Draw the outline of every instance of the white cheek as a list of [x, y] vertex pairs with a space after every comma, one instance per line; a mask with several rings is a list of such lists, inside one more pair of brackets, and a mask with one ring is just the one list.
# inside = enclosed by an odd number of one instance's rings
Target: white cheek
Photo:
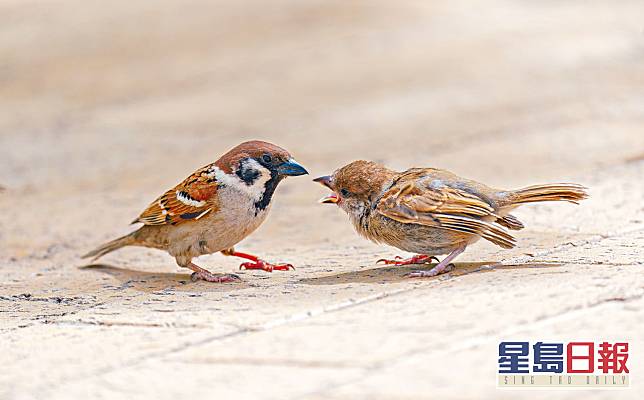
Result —
[[254, 181], [252, 185], [248, 185], [235, 174], [227, 174], [218, 168], [214, 166], [214, 178], [220, 183], [237, 191], [245, 194], [254, 201], [260, 201], [264, 193], [266, 184], [271, 178], [271, 174], [268, 169], [260, 165], [257, 161], [251, 159], [244, 162], [241, 168], [251, 168], [259, 172], [259, 177]]

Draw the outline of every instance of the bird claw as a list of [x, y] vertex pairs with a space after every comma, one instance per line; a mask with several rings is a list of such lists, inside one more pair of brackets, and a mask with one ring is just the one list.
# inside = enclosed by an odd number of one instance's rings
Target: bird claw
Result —
[[255, 262], [250, 262], [242, 263], [239, 268], [240, 270], [244, 269], [249, 270], [263, 270], [267, 272], [273, 272], [274, 270], [281, 271], [287, 271], [291, 269], [295, 270], [295, 267], [291, 264], [285, 263], [287, 264], [273, 264], [266, 262], [262, 260], [259, 260]]
[[378, 260], [376, 264], [382, 263], [386, 265], [392, 265], [399, 266], [419, 264], [424, 264], [431, 263], [432, 259], [439, 263], [439, 259], [434, 256], [422, 255], [417, 255], [407, 259], [403, 259], [402, 257], [398, 256], [395, 257], [394, 260], [382, 259]]
[[197, 272], [193, 272], [191, 275], [191, 281], [195, 282], [199, 280], [203, 280], [208, 282], [219, 283], [224, 283], [237, 281], [241, 281], [241, 279], [238, 275], [232, 274], [217, 274], [211, 273], [207, 271], [201, 271]]
[[395, 255], [394, 260], [384, 259], [380, 259], [375, 263], [378, 264], [382, 263], [386, 265], [394, 264], [397, 262], [402, 260], [402, 257], [400, 256], [396, 256]]
[[421, 270], [413, 271], [405, 275], [405, 277], [410, 278], [419, 278], [432, 277], [452, 271], [456, 266], [453, 264], [449, 264], [443, 269], [439, 269], [438, 266], [433, 268], [429, 271], [425, 270]]

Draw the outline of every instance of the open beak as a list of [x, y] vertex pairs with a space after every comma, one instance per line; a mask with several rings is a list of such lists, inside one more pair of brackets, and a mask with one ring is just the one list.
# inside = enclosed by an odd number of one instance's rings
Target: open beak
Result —
[[278, 166], [277, 170], [280, 175], [287, 176], [296, 176], [305, 175], [309, 172], [301, 165], [294, 160], [291, 159], [285, 162]]
[[334, 193], [331, 194], [320, 199], [319, 202], [322, 204], [336, 204], [340, 201], [339, 200], [338, 196]]
[[333, 191], [332, 182], [332, 176], [323, 176], [313, 180], [313, 181], [322, 184], [334, 192], [325, 197], [319, 200], [320, 203], [327, 204], [337, 204], [340, 200], [337, 194]]

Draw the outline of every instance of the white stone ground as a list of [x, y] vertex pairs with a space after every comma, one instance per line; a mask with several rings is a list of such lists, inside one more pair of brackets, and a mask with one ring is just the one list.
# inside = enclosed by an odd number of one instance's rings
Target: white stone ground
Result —
[[[0, 182], [6, 189], [0, 197], [0, 399], [141, 398], [302, 399], [530, 398], [641, 399], [644, 361], [644, 284], [642, 247], [644, 243], [644, 4], [640, 1], [585, 2], [469, 1], [366, 2], [328, 1], [110, 2], [7, 0], [0, 5]], [[422, 281], [403, 278], [410, 269], [375, 266], [375, 259], [400, 253], [359, 239], [339, 210], [314, 203], [325, 191], [306, 178], [289, 180], [279, 189], [269, 222], [238, 248], [298, 266], [295, 272], [241, 272], [243, 283], [220, 285], [192, 281], [163, 253], [138, 248], [118, 252], [89, 267], [78, 257], [97, 244], [132, 229], [126, 225], [158, 194], [235, 144], [249, 138], [269, 139], [287, 148], [317, 176], [357, 158], [376, 159], [394, 167], [437, 166], [501, 187], [513, 188], [548, 181], [577, 181], [590, 187], [591, 199], [578, 206], [559, 204], [530, 205], [516, 212], [527, 228], [518, 234], [518, 247], [508, 252], [481, 242], [466, 251], [452, 274]], [[625, 339], [630, 341], [633, 389], [622, 391], [497, 391], [496, 357], [499, 340], [522, 339]], [[214, 271], [234, 272], [239, 261], [213, 254], [199, 261]]]

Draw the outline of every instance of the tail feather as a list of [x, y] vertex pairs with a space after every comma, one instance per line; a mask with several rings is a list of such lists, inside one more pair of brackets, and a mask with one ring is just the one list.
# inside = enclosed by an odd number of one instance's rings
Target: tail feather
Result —
[[587, 188], [578, 184], [560, 183], [537, 185], [528, 187], [511, 192], [510, 200], [512, 204], [518, 204], [535, 202], [554, 201], [567, 201], [575, 204], [584, 199], [588, 198]]
[[520, 230], [524, 228], [525, 227], [521, 221], [519, 220], [514, 216], [510, 214], [509, 214], [505, 216], [497, 219], [495, 222], [509, 229], [514, 230]]
[[104, 244], [92, 251], [82, 256], [82, 258], [92, 258], [93, 261], [109, 253], [119, 249], [126, 246], [131, 245], [135, 243], [134, 233], [129, 234]]

